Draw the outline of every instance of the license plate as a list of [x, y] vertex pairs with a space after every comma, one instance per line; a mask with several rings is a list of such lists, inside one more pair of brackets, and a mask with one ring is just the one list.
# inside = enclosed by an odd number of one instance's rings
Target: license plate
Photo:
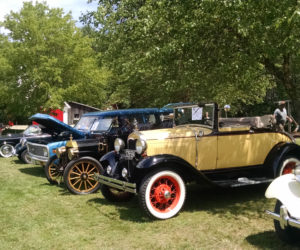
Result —
[[130, 160], [134, 158], [135, 156], [135, 151], [133, 150], [125, 150], [125, 158], [128, 160]]

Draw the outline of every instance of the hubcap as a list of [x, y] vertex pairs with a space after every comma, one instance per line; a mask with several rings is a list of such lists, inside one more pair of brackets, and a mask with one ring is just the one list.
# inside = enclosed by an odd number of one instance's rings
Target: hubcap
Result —
[[296, 165], [296, 162], [290, 162], [286, 164], [284, 168], [282, 173], [283, 175], [286, 174], [292, 173], [292, 172]]
[[150, 191], [150, 200], [152, 207], [156, 210], [160, 212], [168, 212], [173, 209], [175, 208], [178, 203], [180, 196], [180, 188], [178, 182], [173, 178], [169, 176], [165, 176], [156, 180], [153, 184]]

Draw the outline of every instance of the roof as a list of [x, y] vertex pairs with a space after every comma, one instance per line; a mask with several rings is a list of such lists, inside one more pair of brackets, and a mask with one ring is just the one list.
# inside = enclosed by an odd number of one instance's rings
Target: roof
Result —
[[149, 108], [137, 108], [135, 109], [125, 109], [111, 110], [95, 112], [91, 112], [83, 114], [82, 117], [87, 116], [95, 116], [108, 117], [121, 115], [140, 114], [153, 114], [158, 113], [156, 114], [165, 113], [170, 113], [174, 111], [171, 109], [167, 109]]
[[94, 107], [88, 105], [73, 101], [67, 101], [69, 102], [64, 102], [66, 103], [70, 106], [72, 106], [72, 104], [74, 104], [84, 107], [95, 110], [95, 111], [99, 110], [97, 111], [101, 111], [101, 109]]

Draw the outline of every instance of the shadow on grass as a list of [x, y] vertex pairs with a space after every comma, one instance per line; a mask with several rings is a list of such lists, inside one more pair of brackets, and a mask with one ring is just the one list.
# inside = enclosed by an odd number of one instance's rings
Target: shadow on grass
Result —
[[[187, 188], [187, 196], [183, 211], [188, 212], [201, 211], [205, 211], [216, 216], [224, 217], [241, 216], [239, 215], [251, 216], [251, 213], [256, 212], [263, 216], [264, 212], [264, 204], [266, 200], [264, 195], [267, 185], [259, 185], [236, 188], [204, 188], [197, 185], [189, 185]], [[101, 197], [92, 199], [87, 202], [98, 204], [100, 206], [115, 206], [119, 212], [121, 219], [136, 222], [152, 222], [142, 211], [138, 203], [138, 197], [136, 196], [129, 202], [111, 202]]]
[[46, 178], [44, 171], [44, 169], [40, 166], [33, 166], [28, 164], [29, 167], [25, 168], [20, 168], [19, 171], [26, 174], [38, 177]]
[[[192, 185], [188, 186], [187, 191], [187, 196], [184, 208], [185, 211], [206, 211], [213, 214], [219, 214], [223, 217], [225, 214], [236, 215], [246, 215], [250, 212], [257, 211], [258, 209], [262, 209], [261, 212], [264, 212], [263, 208], [266, 201], [264, 194], [268, 184], [257, 185], [247, 186], [235, 188], [202, 188], [197, 185]], [[260, 202], [262, 206], [259, 206]]]
[[141, 211], [141, 210], [138, 203], [138, 198], [136, 195], [131, 201], [127, 202], [111, 202], [102, 197], [90, 199], [87, 203], [93, 203], [97, 205], [99, 205], [99, 212], [105, 216], [109, 218], [114, 216], [109, 213], [105, 213], [102, 209], [101, 211], [101, 206], [114, 206], [118, 209], [120, 219], [135, 222], [141, 223], [146, 222], [151, 222], [152, 220], [144, 215], [143, 211]]
[[[228, 217], [244, 215], [249, 217], [253, 212], [262, 217], [264, 214], [266, 199], [264, 195], [267, 186], [266, 184], [249, 186], [234, 188], [204, 188], [194, 184], [187, 186], [187, 197], [184, 206], [182, 210], [186, 212], [204, 211], [215, 216]], [[120, 214], [121, 219], [137, 222], [147, 222], [151, 221], [142, 211], [138, 203], [138, 198], [136, 195], [133, 200], [129, 202], [118, 202], [114, 203], [108, 201], [104, 198], [96, 198], [88, 201], [96, 204], [109, 206], [112, 205], [116, 206]]]
[[258, 248], [265, 249], [283, 250], [284, 249], [290, 250], [295, 249], [300, 249], [300, 247], [291, 245], [289, 245], [281, 241], [280, 241], [275, 232], [276, 231], [267, 231], [263, 232], [246, 237], [246, 241], [247, 241], [252, 245]]

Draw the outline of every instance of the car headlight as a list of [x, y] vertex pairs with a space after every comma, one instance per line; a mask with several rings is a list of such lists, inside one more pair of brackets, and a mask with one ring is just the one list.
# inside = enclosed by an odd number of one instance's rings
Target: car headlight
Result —
[[136, 141], [136, 151], [138, 154], [142, 154], [144, 151], [145, 153], [145, 151], [147, 147], [146, 141], [144, 140], [139, 139], [139, 140]]
[[119, 152], [125, 148], [125, 144], [123, 140], [119, 138], [117, 138], [116, 140], [115, 138], [114, 147], [115, 151]]
[[48, 150], [45, 148], [43, 148], [43, 153], [44, 157], [48, 157]]
[[69, 160], [72, 160], [74, 157], [77, 152], [78, 154], [78, 149], [74, 148], [72, 148], [68, 150], [68, 156]]
[[57, 148], [56, 153], [56, 154], [59, 159], [61, 155], [65, 152], [66, 152], [66, 147], [64, 146], [62, 147]]
[[27, 138], [21, 138], [20, 142], [22, 147], [24, 146], [27, 140], [25, 139]]

